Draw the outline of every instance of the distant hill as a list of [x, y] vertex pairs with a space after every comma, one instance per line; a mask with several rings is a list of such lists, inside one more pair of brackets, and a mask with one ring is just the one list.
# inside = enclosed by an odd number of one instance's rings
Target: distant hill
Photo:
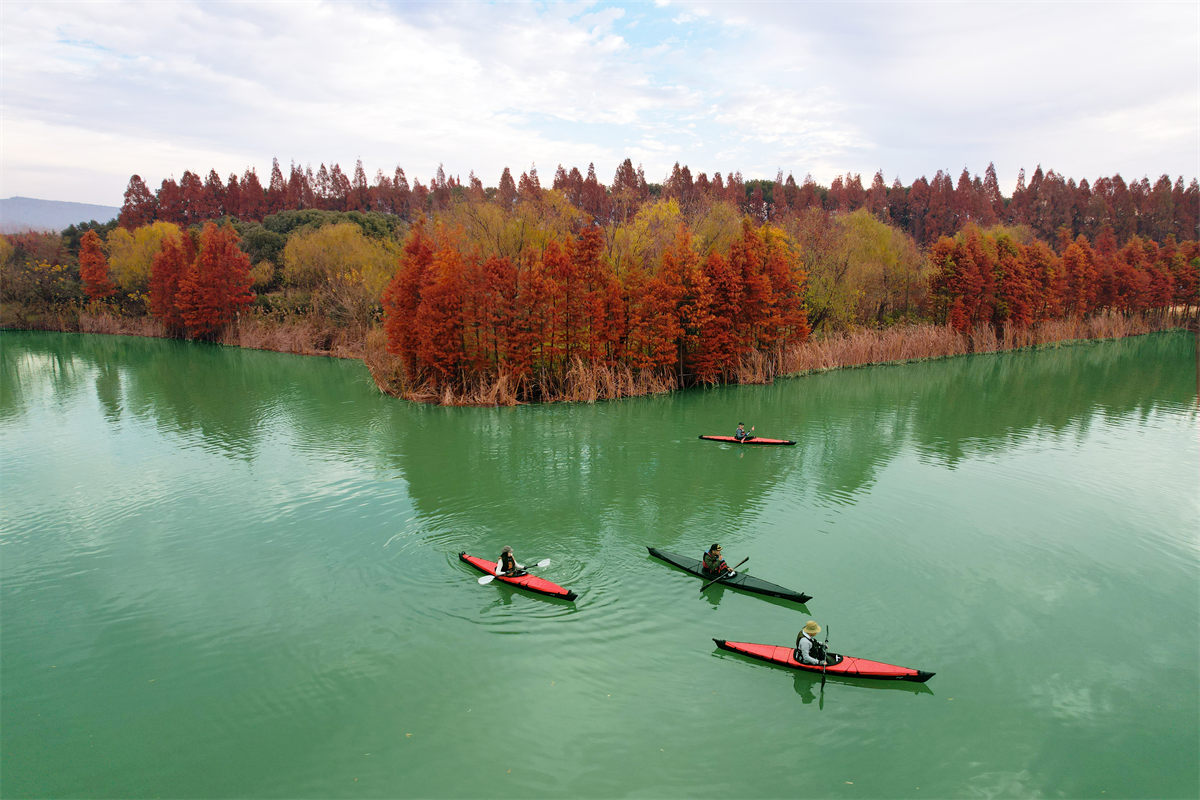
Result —
[[117, 218], [120, 207], [71, 202], [45, 200], [17, 196], [0, 200], [0, 233], [13, 233], [33, 230], [59, 232], [73, 224], [92, 221], [105, 222]]

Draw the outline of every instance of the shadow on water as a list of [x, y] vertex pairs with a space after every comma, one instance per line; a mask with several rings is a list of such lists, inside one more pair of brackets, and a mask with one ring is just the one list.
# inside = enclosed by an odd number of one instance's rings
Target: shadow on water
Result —
[[[700, 593], [700, 597], [714, 607], [718, 606], [727, 593], [749, 598], [755, 602], [764, 603], [808, 615], [811, 613], [806, 604], [799, 603], [781, 598], [749, 592], [739, 590], [721, 583], [717, 583]], [[697, 587], [704, 584], [698, 582]]]

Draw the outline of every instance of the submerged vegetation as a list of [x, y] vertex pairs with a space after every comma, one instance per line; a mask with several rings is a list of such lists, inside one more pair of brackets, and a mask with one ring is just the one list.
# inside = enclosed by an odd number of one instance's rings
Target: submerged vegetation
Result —
[[767, 382], [776, 376], [853, 365], [1025, 347], [1070, 339], [1129, 335], [1194, 322], [1200, 301], [1200, 186], [1164, 178], [1127, 185], [1119, 176], [1076, 184], [1039, 168], [1027, 185], [1022, 172], [1012, 198], [1002, 198], [991, 166], [982, 181], [964, 172], [955, 187], [946, 174], [888, 188], [879, 173], [868, 190], [857, 176], [838, 177], [829, 188], [787, 179], [744, 182], [738, 174], [695, 177], [678, 164], [663, 185], [649, 184], [627, 159], [606, 187], [589, 171], [558, 169], [551, 189], [542, 188], [535, 169], [515, 180], [506, 169], [497, 188], [438, 174], [427, 187], [397, 171], [368, 183], [360, 163], [349, 180], [339, 168], [282, 172], [277, 162], [265, 189], [254, 174], [165, 181], [156, 194], [134, 175], [117, 223], [85, 223], [58, 234], [24, 233], [0, 238], [0, 326], [188, 337], [263, 349], [363, 358], [383, 390], [412, 399], [442, 403], [502, 404], [557, 400], [590, 402], [704, 384]]

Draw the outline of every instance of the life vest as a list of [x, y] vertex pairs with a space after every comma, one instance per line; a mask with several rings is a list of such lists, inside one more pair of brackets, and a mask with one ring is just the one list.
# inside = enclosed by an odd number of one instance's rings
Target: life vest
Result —
[[806, 663], [802, 656], [802, 652], [799, 645], [804, 638], [809, 638], [810, 644], [809, 657], [818, 661], [826, 660], [827, 651], [825, 646], [811, 637], [807, 637], [802, 634], [794, 650], [794, 658], [797, 662]]
[[715, 575], [728, 569], [726, 562], [719, 556], [710, 551], [703, 554], [703, 571], [710, 573]]
[[503, 573], [509, 573], [515, 571], [517, 567], [514, 556], [510, 553], [502, 553], [499, 560], [501, 567], [500, 571]]

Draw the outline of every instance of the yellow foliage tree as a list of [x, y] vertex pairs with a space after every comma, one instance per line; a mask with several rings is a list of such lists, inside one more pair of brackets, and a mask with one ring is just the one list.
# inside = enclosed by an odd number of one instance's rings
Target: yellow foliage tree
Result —
[[608, 257], [619, 273], [635, 268], [643, 268], [651, 271], [657, 269], [664, 251], [675, 243], [683, 217], [678, 202], [673, 198], [644, 204], [627, 224], [618, 224], [608, 229]]
[[393, 241], [373, 239], [365, 236], [358, 225], [351, 223], [338, 223], [310, 230], [297, 231], [289, 238], [283, 252], [283, 275], [285, 284], [311, 292], [313, 309], [343, 324], [353, 321], [367, 324], [380, 310], [379, 298], [398, 265], [399, 248]]
[[726, 253], [734, 241], [740, 237], [742, 232], [742, 213], [731, 203], [723, 201], [710, 201], [698, 210], [691, 223], [691, 232], [694, 246], [703, 258], [713, 251]]
[[839, 218], [837, 225], [841, 240], [840, 247], [846, 258], [848, 266], [846, 279], [855, 290], [854, 320], [859, 325], [883, 324], [891, 318], [910, 314], [923, 302], [928, 281], [928, 262], [919, 251], [914, 240], [906, 233], [881, 221], [864, 208]]
[[138, 228], [131, 232], [123, 227], [114, 228], [106, 238], [111, 274], [118, 287], [127, 294], [144, 295], [148, 292], [151, 265], [154, 257], [159, 251], [164, 238], [171, 237], [177, 241], [181, 235], [180, 227], [172, 223], [161, 220]]
[[439, 217], [447, 228], [461, 231], [463, 247], [479, 254], [484, 259], [495, 256], [518, 262], [525, 253], [533, 253], [539, 258], [543, 256], [550, 241], [562, 243], [570, 240], [584, 219], [584, 214], [569, 201], [565, 194], [557, 190], [543, 190], [537, 199], [523, 199], [510, 211], [496, 203], [481, 199], [466, 199]]

